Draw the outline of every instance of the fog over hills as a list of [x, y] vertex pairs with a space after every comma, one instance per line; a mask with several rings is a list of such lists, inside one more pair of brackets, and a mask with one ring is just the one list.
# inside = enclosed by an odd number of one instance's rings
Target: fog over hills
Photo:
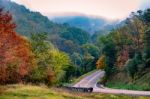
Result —
[[63, 24], [65, 23], [75, 27], [80, 28], [88, 32], [92, 35], [96, 32], [104, 29], [109, 29], [109, 30], [113, 29], [114, 25], [117, 24], [118, 21], [116, 20], [109, 20], [105, 18], [96, 16], [90, 16], [82, 14], [76, 14], [78, 13], [73, 14], [69, 14], [69, 13], [67, 14], [59, 15], [52, 17], [48, 18], [52, 21], [59, 24]]

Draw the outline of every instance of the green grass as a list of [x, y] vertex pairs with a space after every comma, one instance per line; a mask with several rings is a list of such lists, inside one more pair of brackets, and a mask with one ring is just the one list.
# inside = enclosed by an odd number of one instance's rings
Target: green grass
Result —
[[141, 90], [150, 91], [150, 86], [145, 86], [133, 84], [129, 84], [119, 83], [108, 83], [107, 82], [106, 87], [112, 88], [121, 89], [135, 90], [140, 90], [143, 91]]
[[[39, 88], [39, 86], [23, 85], [8, 85], [10, 86], [5, 86], [4, 88], [5, 90], [2, 94], [1, 92], [0, 99], [66, 99], [66, 98], [70, 99], [74, 99], [74, 96], [68, 93], [64, 93], [63, 91], [60, 93], [54, 89], [49, 88], [45, 86], [40, 86]], [[78, 99], [82, 99], [81, 98], [77, 96]]]
[[118, 95], [107, 94], [93, 93], [88, 93], [72, 92], [64, 89], [56, 88], [49, 88], [46, 86], [42, 86], [26, 85], [8, 85], [6, 86], [2, 86], [0, 87], [1, 91], [0, 95], [0, 99], [150, 99], [149, 97], [145, 97], [139, 96], [138, 97], [134, 96]]
[[119, 89], [123, 89], [134, 90], [141, 90], [150, 91], [150, 69], [145, 69], [144, 71], [140, 73], [142, 75], [138, 75], [134, 81], [133, 82], [132, 84], [131, 82], [131, 78], [129, 77], [128, 76], [126, 72], [124, 71], [125, 72], [121, 71], [119, 72], [115, 75], [112, 76], [114, 77], [110, 77], [113, 79], [108, 79], [108, 80], [105, 86], [107, 87]]

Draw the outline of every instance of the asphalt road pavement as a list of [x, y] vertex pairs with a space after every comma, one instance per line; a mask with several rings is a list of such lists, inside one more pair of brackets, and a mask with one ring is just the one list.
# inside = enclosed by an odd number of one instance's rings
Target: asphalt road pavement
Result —
[[93, 92], [107, 93], [114, 94], [122, 94], [129, 95], [144, 96], [150, 96], [150, 91], [142, 91], [128, 90], [118, 89], [114, 89], [103, 87], [101, 88], [97, 87], [97, 83], [105, 74], [105, 72], [101, 70], [99, 70], [87, 76], [73, 86], [74, 87], [82, 87], [86, 88], [93, 87]]

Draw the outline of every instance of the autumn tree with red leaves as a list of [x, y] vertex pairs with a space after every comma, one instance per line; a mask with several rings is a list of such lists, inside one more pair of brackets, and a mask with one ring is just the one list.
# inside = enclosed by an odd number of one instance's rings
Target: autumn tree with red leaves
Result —
[[8, 12], [3, 11], [3, 9], [0, 9], [0, 82], [1, 84], [12, 83], [21, 82], [24, 77], [31, 71], [34, 66], [34, 58], [32, 53], [30, 49], [31, 49], [30, 45], [26, 39], [20, 36], [15, 32], [15, 28], [16, 26], [13, 22], [11, 14]]

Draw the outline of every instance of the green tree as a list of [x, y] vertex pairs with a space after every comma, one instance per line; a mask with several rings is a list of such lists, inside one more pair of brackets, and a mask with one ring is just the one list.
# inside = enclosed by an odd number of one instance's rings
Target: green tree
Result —
[[147, 32], [146, 30], [145, 37], [145, 41], [144, 50], [146, 63], [146, 67], [149, 67], [150, 65], [149, 66], [150, 62], [150, 28]]
[[135, 76], [138, 70], [137, 64], [135, 60], [136, 59], [130, 59], [129, 61], [128, 59], [127, 66], [127, 70], [129, 74], [132, 79], [133, 82], [135, 80]]
[[[35, 56], [37, 65], [38, 65], [37, 68], [32, 71], [30, 77], [29, 77], [32, 82], [42, 82], [46, 83], [46, 82], [50, 84], [50, 83], [54, 82], [54, 77], [49, 78], [47, 78], [50, 72], [50, 74], [53, 73], [48, 71], [52, 69], [50, 68], [52, 68], [50, 64], [51, 64], [51, 61], [52, 57], [50, 52], [53, 48], [52, 44], [51, 43], [47, 41], [47, 34], [45, 33], [40, 33], [38, 34], [32, 34], [31, 36], [31, 40], [32, 50]], [[54, 76], [54, 74], [52, 75]]]
[[73, 77], [78, 76], [77, 73], [77, 67], [72, 65], [67, 65], [64, 67], [65, 75], [64, 80], [65, 82], [69, 82]]
[[105, 62], [106, 62], [105, 70], [106, 74], [106, 78], [110, 77], [112, 73], [113, 74], [115, 72], [115, 68], [117, 67], [114, 66], [116, 61], [116, 55], [117, 51], [115, 47], [116, 46], [112, 40], [108, 42], [107, 42], [104, 47], [103, 49], [103, 53], [106, 57], [105, 60], [106, 58]]
[[65, 39], [68, 40], [70, 40], [77, 44], [81, 45], [87, 43], [89, 41], [89, 37], [90, 37], [88, 33], [82, 30], [77, 28], [73, 28], [69, 27], [69, 29], [68, 27], [66, 31], [62, 31], [60, 36]]
[[96, 59], [99, 57], [99, 51], [98, 47], [93, 44], [87, 43], [88, 44], [84, 44], [82, 47], [85, 53], [86, 52], [90, 54]]
[[148, 9], [144, 11], [142, 15], [142, 17], [147, 24], [149, 25], [150, 23], [150, 9]]
[[71, 56], [72, 61], [74, 65], [80, 67], [82, 64], [82, 56], [78, 53], [74, 52]]
[[93, 61], [94, 63], [97, 63], [95, 62], [94, 61], [94, 57], [90, 54], [88, 53], [84, 53], [83, 58], [83, 62], [82, 67], [83, 73], [89, 72], [90, 71], [96, 68], [95, 64], [94, 65], [93, 66]]
[[56, 77], [56, 83], [57, 83], [61, 82], [64, 78], [65, 76], [65, 72], [64, 67], [66, 70], [66, 66], [67, 68], [69, 64], [70, 66], [71, 62], [70, 58], [66, 53], [62, 52], [58, 51], [60, 50], [55, 49], [53, 50], [51, 50], [51, 56], [52, 54], [51, 62], [51, 66], [53, 69], [55, 73]]
[[34, 53], [37, 60], [38, 65], [42, 67], [48, 67], [50, 63], [51, 55], [50, 54], [50, 50], [54, 49], [53, 48], [53, 47], [51, 43], [47, 41], [47, 34], [45, 33], [40, 33], [38, 34], [32, 34], [31, 37], [31, 41], [32, 49]]

